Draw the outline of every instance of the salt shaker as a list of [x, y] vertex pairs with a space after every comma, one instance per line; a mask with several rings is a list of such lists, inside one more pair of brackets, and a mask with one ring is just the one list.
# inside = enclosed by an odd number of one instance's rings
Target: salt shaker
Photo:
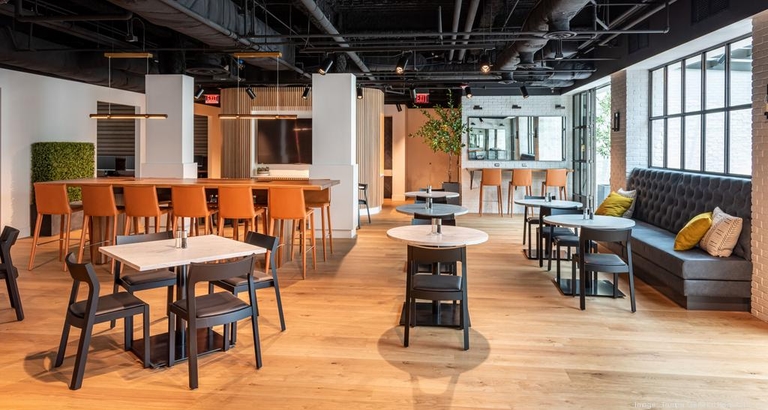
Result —
[[181, 247], [182, 249], [186, 249], [188, 244], [187, 230], [182, 230], [181, 233]]
[[175, 248], [182, 248], [182, 232], [184, 232], [184, 230], [182, 229], [177, 229], [175, 237]]

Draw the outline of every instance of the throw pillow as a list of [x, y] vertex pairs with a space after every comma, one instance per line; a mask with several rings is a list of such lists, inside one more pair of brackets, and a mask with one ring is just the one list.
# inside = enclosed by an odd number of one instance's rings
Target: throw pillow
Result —
[[615, 192], [611, 192], [607, 198], [602, 202], [595, 212], [598, 215], [602, 215], [620, 217], [632, 206], [633, 199], [620, 195]]
[[712, 221], [712, 225], [702, 239], [699, 246], [713, 256], [722, 257], [729, 257], [738, 241], [742, 229], [743, 219], [726, 214], [718, 206], [713, 212]]
[[637, 190], [626, 191], [626, 190], [620, 188], [617, 192], [618, 194], [628, 198], [632, 199], [633, 201], [630, 207], [622, 216], [625, 218], [632, 218], [635, 208], [636, 201], [635, 201], [637, 194]]
[[692, 249], [697, 245], [709, 230], [712, 225], [712, 212], [707, 212], [695, 216], [680, 230], [675, 238], [674, 246], [674, 250], [681, 251]]

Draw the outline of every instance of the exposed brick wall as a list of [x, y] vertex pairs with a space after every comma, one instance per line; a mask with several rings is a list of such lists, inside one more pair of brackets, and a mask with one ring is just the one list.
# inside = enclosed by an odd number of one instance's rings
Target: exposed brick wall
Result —
[[611, 163], [610, 180], [611, 190], [614, 191], [625, 186], [627, 168], [626, 119], [626, 97], [627, 85], [626, 83], [627, 75], [626, 71], [621, 71], [611, 75], [611, 118], [613, 118], [613, 113], [620, 112], [623, 118], [623, 120], [619, 131], [611, 131]]
[[751, 305], [753, 315], [764, 321], [768, 321], [768, 235], [763, 235], [763, 226], [768, 224], [768, 162], [765, 157], [768, 152], [768, 119], [764, 116], [766, 88], [768, 84], [768, 11], [753, 17], [753, 66], [752, 99], [753, 103], [752, 134], [752, 167], [753, 171], [752, 214], [752, 245], [753, 271]]
[[636, 167], [648, 167], [648, 72], [644, 70], [624, 70], [611, 75], [611, 119], [616, 111], [621, 113], [620, 131], [611, 131], [611, 177], [610, 182], [612, 191], [625, 187], [628, 174]]

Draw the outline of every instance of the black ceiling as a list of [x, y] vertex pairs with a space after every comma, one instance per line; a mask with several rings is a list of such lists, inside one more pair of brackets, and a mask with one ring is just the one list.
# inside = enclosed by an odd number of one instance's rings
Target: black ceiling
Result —
[[[607, 37], [606, 29], [622, 30], [665, 2], [643, 0], [609, 1], [567, 0], [382, 0], [374, 1], [352, 0], [109, 0], [0, 0], [0, 64], [7, 67], [105, 85], [111, 80], [111, 87], [142, 91], [145, 73], [188, 73], [207, 89], [236, 86], [239, 77], [243, 86], [274, 84], [279, 73], [280, 84], [310, 84], [310, 76], [326, 58], [334, 58], [333, 72], [355, 72], [361, 85], [385, 89], [388, 102], [410, 102], [410, 88], [431, 89], [438, 101], [445, 98], [447, 88], [455, 90], [470, 84], [477, 94], [515, 94], [523, 84], [532, 94], [557, 92], [591, 76], [600, 60], [594, 58], [594, 40]], [[237, 51], [254, 51], [258, 49], [283, 51], [280, 63], [269, 59], [250, 59], [238, 64], [231, 54]], [[109, 60], [102, 56], [105, 51], [143, 51], [153, 52], [152, 60]], [[405, 55], [409, 59], [404, 75], [394, 73], [395, 64]], [[489, 74], [480, 73], [480, 57], [487, 56], [493, 64]], [[666, 27], [646, 27], [653, 32]]]

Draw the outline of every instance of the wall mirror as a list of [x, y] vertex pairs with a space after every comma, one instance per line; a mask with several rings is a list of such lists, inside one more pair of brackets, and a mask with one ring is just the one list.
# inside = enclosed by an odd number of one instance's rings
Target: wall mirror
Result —
[[548, 161], [565, 161], [565, 118], [561, 116], [518, 116], [516, 117], [468, 117], [469, 127], [467, 148], [469, 160], [525, 160]]

